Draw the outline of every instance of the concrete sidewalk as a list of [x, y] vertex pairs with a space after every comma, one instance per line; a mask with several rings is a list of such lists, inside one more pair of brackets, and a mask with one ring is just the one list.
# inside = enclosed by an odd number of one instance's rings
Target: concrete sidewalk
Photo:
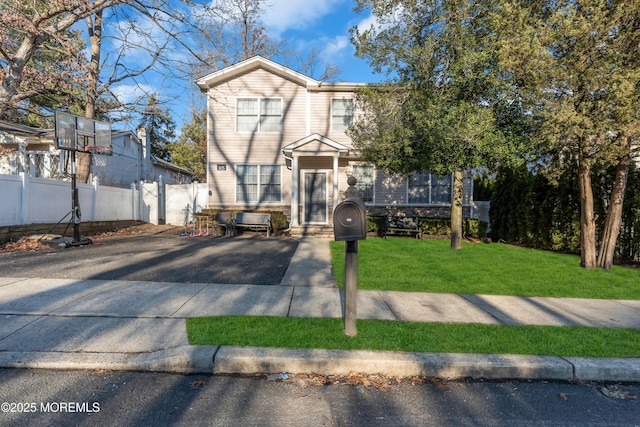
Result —
[[[189, 346], [184, 318], [199, 316], [228, 315], [253, 315], [307, 317], [342, 317], [343, 298], [332, 277], [328, 239], [303, 238], [279, 286], [200, 283], [184, 283], [0, 277], [0, 367], [27, 367], [61, 369], [143, 370], [194, 373], [308, 372], [345, 374], [351, 371], [403, 376], [420, 375], [454, 378], [468, 377], [598, 381], [640, 381], [640, 359], [598, 359], [532, 356], [275, 349], [207, 346]], [[640, 301], [624, 301], [368, 291], [358, 291], [358, 318], [426, 322], [478, 323], [485, 324], [575, 326], [640, 329]]]

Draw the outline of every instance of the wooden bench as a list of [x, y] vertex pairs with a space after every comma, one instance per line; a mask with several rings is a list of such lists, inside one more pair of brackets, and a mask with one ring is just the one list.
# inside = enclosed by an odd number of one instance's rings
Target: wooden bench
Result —
[[391, 216], [385, 216], [384, 220], [382, 233], [382, 237], [386, 238], [388, 234], [398, 234], [415, 235], [415, 237], [421, 239], [422, 237], [422, 230], [418, 221], [417, 217]]
[[265, 229], [267, 233], [267, 237], [269, 237], [269, 233], [271, 229], [271, 215], [269, 214], [256, 213], [238, 212], [235, 216], [234, 224], [235, 228], [239, 227], [246, 228], [254, 230], [258, 230]]

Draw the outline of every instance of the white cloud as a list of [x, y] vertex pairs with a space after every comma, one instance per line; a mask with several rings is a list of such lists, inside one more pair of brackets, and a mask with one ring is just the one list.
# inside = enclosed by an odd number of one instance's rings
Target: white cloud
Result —
[[301, 29], [313, 22], [320, 19], [325, 15], [331, 12], [335, 6], [345, 2], [345, 0], [316, 0], [308, 2], [297, 0], [270, 0], [271, 7], [267, 8], [264, 19], [265, 26], [275, 35], [279, 35], [283, 32], [289, 29]]
[[135, 103], [140, 101], [140, 99], [146, 98], [149, 94], [158, 92], [156, 88], [150, 85], [136, 84], [123, 84], [112, 88], [111, 91], [117, 98], [121, 102], [125, 104]]
[[356, 24], [357, 27], [361, 32], [369, 29], [374, 28], [374, 29], [379, 27], [379, 24], [377, 18], [372, 14], [370, 14], [370, 15], [362, 20]]
[[349, 39], [345, 36], [339, 35], [334, 38], [326, 43], [322, 53], [325, 60], [330, 61], [334, 58], [341, 55], [344, 50], [350, 48], [351, 46]]
[[401, 5], [397, 5], [390, 14], [383, 17], [376, 16], [372, 13], [369, 13], [369, 15], [355, 24], [361, 32], [368, 30], [375, 32], [386, 29], [393, 25], [394, 22], [402, 22], [406, 19], [402, 17], [406, 10]]

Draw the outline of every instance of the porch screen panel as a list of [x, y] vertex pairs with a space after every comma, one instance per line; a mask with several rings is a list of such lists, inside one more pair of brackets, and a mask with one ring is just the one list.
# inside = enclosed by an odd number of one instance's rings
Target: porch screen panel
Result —
[[325, 173], [313, 173], [309, 172], [304, 175], [304, 188], [305, 196], [304, 219], [305, 223], [325, 223], [327, 220], [327, 202], [326, 183], [327, 177]]

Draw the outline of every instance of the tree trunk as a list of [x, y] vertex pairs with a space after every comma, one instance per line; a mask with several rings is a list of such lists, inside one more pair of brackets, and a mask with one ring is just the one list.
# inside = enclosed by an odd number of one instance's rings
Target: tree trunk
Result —
[[463, 170], [454, 170], [453, 190], [451, 212], [451, 249], [458, 250], [462, 249], [462, 237], [463, 233], [462, 220], [462, 210]]
[[614, 185], [607, 211], [600, 250], [598, 254], [597, 266], [609, 270], [613, 264], [616, 245], [622, 222], [622, 213], [625, 193], [630, 162], [630, 156], [628, 155], [621, 159], [617, 166]]
[[85, 117], [93, 119], [95, 114], [98, 92], [97, 88], [98, 84], [100, 68], [101, 47], [102, 35], [102, 9], [93, 15], [86, 18], [91, 46], [91, 55], [87, 83], [87, 89], [85, 111]]
[[593, 191], [591, 183], [591, 174], [589, 164], [581, 159], [578, 168], [578, 174], [581, 203], [581, 233], [580, 237], [581, 249], [581, 266], [588, 269], [597, 268], [596, 255], [596, 230], [594, 206]]
[[89, 183], [90, 172], [92, 160], [91, 153], [87, 152], [76, 152], [77, 165], [77, 169], [76, 173], [77, 177], [77, 181], [80, 183]]
[[[87, 81], [87, 86], [85, 110], [85, 118], [95, 119], [95, 115], [98, 93], [97, 87], [99, 78], [102, 34], [102, 10], [98, 10], [93, 16], [86, 17], [91, 47], [91, 56]], [[88, 183], [90, 176], [92, 157], [92, 153], [77, 153], [77, 178], [79, 182]]]

